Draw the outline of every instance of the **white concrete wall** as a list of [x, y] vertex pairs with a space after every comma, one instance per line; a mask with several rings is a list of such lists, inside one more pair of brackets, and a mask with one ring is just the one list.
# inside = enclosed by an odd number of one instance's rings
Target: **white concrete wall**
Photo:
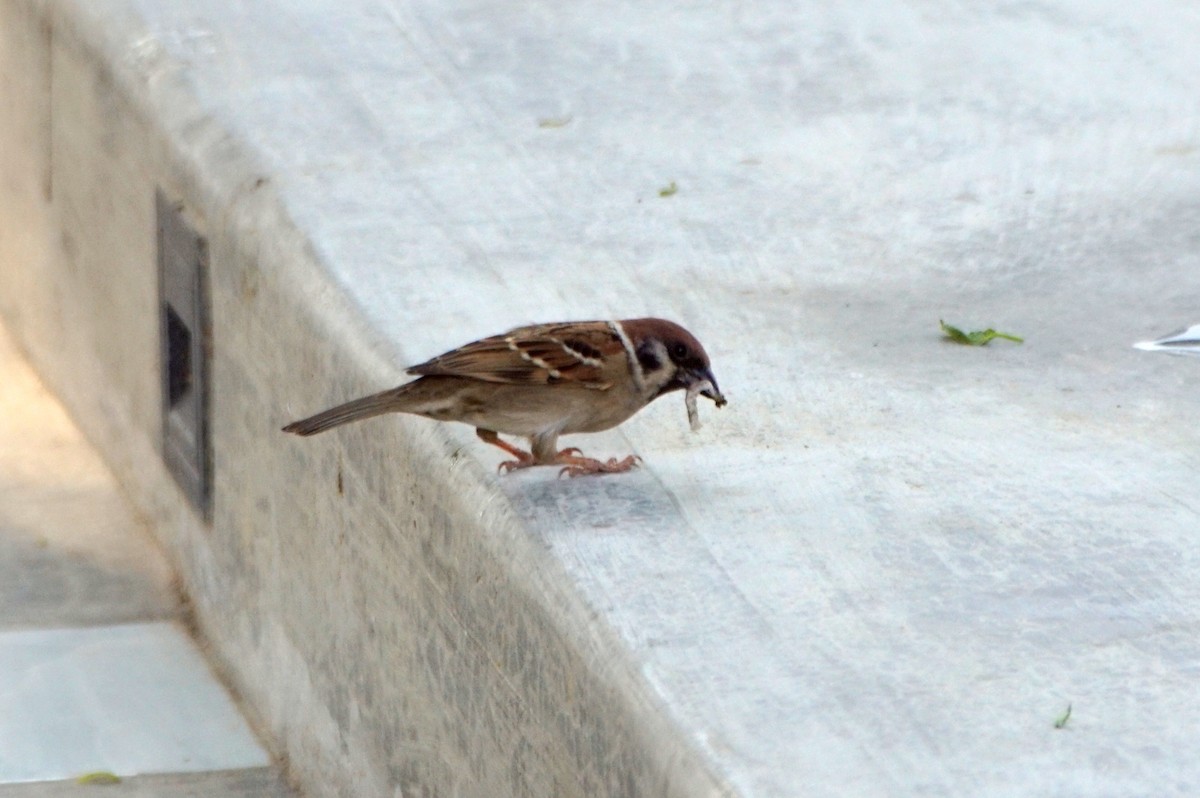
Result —
[[[606, 632], [570, 589], [558, 565], [525, 532], [485, 477], [490, 469], [463, 455], [427, 424], [360, 428], [308, 447], [278, 431], [291, 414], [315, 400], [309, 390], [319, 380], [329, 396], [365, 391], [401, 378], [393, 347], [369, 330], [331, 284], [319, 255], [283, 211], [272, 180], [245, 143], [197, 101], [187, 65], [171, 59], [129, 4], [12, 1], [0, 8], [0, 310], [33, 361], [108, 457], [139, 506], [148, 514], [182, 576], [204, 638], [311, 795], [689, 795], [717, 792], [716, 781], [654, 708], [653, 699]], [[210, 528], [192, 512], [161, 464], [154, 198], [157, 187], [178, 202], [212, 246], [215, 514]]]

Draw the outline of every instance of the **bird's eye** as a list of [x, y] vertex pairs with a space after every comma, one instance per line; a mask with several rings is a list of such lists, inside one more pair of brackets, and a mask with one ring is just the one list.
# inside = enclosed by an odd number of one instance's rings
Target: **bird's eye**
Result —
[[681, 343], [676, 343], [671, 348], [671, 353], [673, 360], [680, 361], [686, 358], [688, 354], [687, 346]]

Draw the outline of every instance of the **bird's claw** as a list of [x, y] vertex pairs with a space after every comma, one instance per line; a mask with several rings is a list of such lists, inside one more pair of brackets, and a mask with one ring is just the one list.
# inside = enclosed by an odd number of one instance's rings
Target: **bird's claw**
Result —
[[563, 465], [558, 475], [560, 479], [564, 476], [574, 477], [604, 473], [620, 473], [629, 471], [640, 464], [641, 460], [640, 456], [632, 455], [620, 460], [613, 458], [603, 461], [583, 456], [581, 450], [575, 447], [565, 448], [557, 452], [552, 460], [540, 461], [531, 453], [507, 447], [502, 447], [514, 455], [515, 459], [503, 461], [498, 465], [497, 472], [504, 474], [539, 465]]
[[497, 472], [502, 474], [506, 474], [516, 470], [527, 468], [537, 464], [531, 456], [527, 456], [526, 458], [514, 460], [503, 461], [498, 465]]

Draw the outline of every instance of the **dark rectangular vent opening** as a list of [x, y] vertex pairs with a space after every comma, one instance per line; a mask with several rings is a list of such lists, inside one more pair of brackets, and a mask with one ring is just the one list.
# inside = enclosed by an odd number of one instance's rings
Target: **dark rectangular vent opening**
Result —
[[209, 361], [211, 334], [209, 318], [207, 243], [184, 219], [181, 206], [168, 202], [159, 191], [156, 198], [157, 222], [157, 247], [160, 299], [160, 367], [163, 421], [162, 446], [164, 461], [178, 484], [200, 515], [208, 521], [211, 517], [212, 487], [212, 461], [209, 440]]
[[166, 368], [167, 392], [167, 410], [173, 409], [178, 406], [192, 386], [191, 351], [191, 332], [170, 303], [164, 303], [166, 318], [167, 356]]

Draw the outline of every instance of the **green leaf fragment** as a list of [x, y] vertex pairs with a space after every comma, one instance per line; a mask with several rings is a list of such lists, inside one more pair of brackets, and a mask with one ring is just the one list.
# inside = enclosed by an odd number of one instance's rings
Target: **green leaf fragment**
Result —
[[566, 126], [571, 123], [572, 117], [569, 115], [561, 117], [549, 117], [538, 119], [538, 128], [548, 129], [561, 128]]
[[939, 320], [940, 325], [942, 330], [949, 339], [959, 344], [975, 346], [984, 346], [994, 339], [999, 338], [1019, 343], [1023, 343], [1024, 338], [1011, 334], [997, 331], [991, 328], [979, 331], [965, 332], [958, 328]]
[[82, 785], [109, 785], [121, 783], [121, 778], [112, 772], [104, 771], [98, 771], [82, 774], [76, 778], [76, 783]]
[[671, 181], [668, 185], [660, 189], [658, 193], [660, 197], [669, 197], [677, 193], [678, 187], [675, 181]]
[[1061, 715], [1054, 723], [1054, 727], [1057, 729], [1063, 729], [1067, 724], [1071, 716], [1072, 710], [1072, 705], [1069, 703], [1064, 714]]

